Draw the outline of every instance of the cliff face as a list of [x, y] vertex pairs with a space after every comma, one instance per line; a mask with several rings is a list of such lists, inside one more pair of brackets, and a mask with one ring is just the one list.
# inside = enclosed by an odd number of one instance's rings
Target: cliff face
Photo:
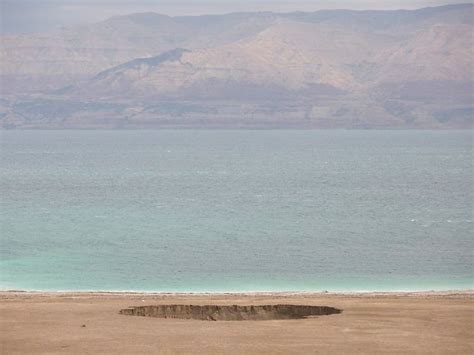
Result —
[[314, 13], [275, 14], [264, 13], [172, 18], [155, 14], [138, 14], [113, 18], [102, 23], [47, 34], [6, 36], [2, 40], [1, 74], [3, 98], [0, 110], [3, 127], [110, 127], [179, 127], [183, 126], [234, 127], [266, 127], [270, 126], [323, 127], [462, 128], [472, 126], [473, 106], [472, 90], [474, 79], [473, 56], [473, 5], [456, 5], [412, 11], [321, 11]]

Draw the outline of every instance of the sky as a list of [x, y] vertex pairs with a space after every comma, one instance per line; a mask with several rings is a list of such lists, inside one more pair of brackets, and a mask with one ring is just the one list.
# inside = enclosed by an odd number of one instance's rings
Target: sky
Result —
[[141, 12], [155, 12], [173, 16], [212, 14], [217, 14], [246, 11], [272, 11], [276, 12], [313, 11], [324, 9], [353, 9], [357, 10], [374, 9], [381, 10], [410, 9], [449, 4], [472, 2], [472, 0], [335, 0], [196, 0], [78, 0], [0, 0], [1, 7], [0, 28], [1, 33], [16, 33], [46, 31], [63, 26], [69, 26], [87, 23], [98, 22], [113, 16]]

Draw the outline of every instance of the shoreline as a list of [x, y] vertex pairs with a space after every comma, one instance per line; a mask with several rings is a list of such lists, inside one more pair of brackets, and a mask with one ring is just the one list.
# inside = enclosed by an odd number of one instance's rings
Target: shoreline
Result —
[[449, 296], [474, 296], [474, 289], [462, 290], [448, 290], [438, 291], [434, 290], [422, 291], [351, 291], [341, 292], [319, 291], [274, 291], [230, 292], [173, 292], [151, 291], [76, 291], [72, 290], [56, 291], [16, 290], [0, 290], [0, 296], [13, 295], [50, 296], [116, 296], [120, 297], [127, 296], [150, 296], [154, 297], [161, 296], [197, 297], [214, 296], [253, 297], [263, 296], [278, 297], [307, 296], [312, 297], [316, 296], [341, 297], [373, 297], [382, 296], [393, 297], [391, 296], [404, 297]]

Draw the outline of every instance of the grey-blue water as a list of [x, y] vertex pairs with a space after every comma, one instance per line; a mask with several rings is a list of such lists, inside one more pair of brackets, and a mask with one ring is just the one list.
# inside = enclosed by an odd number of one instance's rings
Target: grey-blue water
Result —
[[0, 288], [35, 290], [120, 290], [214, 292], [237, 291], [357, 291], [466, 289], [473, 287], [473, 133], [468, 131], [261, 131], [183, 130], [179, 131], [2, 131], [1, 136], [1, 245]]

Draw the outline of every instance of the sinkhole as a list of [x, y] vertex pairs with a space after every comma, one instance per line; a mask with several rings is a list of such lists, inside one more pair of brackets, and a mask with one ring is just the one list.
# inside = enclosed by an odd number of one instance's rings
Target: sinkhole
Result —
[[296, 305], [280, 304], [275, 305], [155, 305], [131, 307], [120, 310], [120, 314], [127, 315], [162, 318], [189, 319], [215, 321], [232, 321], [255, 320], [272, 320], [301, 319], [318, 316], [337, 314], [342, 313], [341, 309], [325, 306]]

